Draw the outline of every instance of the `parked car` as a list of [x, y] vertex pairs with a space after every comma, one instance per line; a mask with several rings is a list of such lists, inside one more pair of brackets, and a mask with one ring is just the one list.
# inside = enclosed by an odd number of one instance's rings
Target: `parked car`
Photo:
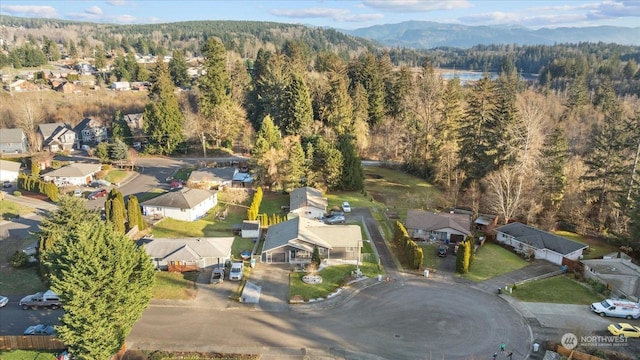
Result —
[[605, 299], [604, 301], [592, 303], [590, 307], [591, 311], [601, 316], [616, 317], [630, 319], [640, 319], [640, 304], [634, 301], [618, 299]]
[[330, 224], [346, 223], [345, 222], [346, 218], [342, 215], [337, 215], [326, 218], [325, 219], [325, 223]]
[[609, 325], [607, 329], [612, 335], [617, 336], [623, 335], [625, 337], [629, 337], [640, 338], [640, 327], [634, 326], [628, 323], [615, 323]]
[[111, 184], [109, 181], [101, 179], [93, 181], [89, 185], [90, 187], [97, 188], [104, 186], [110, 186]]
[[75, 189], [73, 195], [75, 197], [82, 197], [83, 193], [83, 190], [79, 188], [77, 189]]
[[55, 335], [55, 331], [54, 326], [50, 325], [40, 324], [36, 324], [38, 325], [33, 325], [28, 327], [24, 332], [23, 334], [26, 335]]
[[173, 190], [183, 189], [184, 183], [182, 180], [176, 179], [172, 179], [170, 183], [170, 188]]
[[348, 213], [351, 212], [351, 207], [349, 203], [350, 202], [345, 201], [342, 205], [342, 209], [344, 213]]
[[61, 307], [61, 302], [59, 296], [49, 289], [48, 291], [44, 292], [39, 292], [35, 294], [26, 296], [20, 300], [19, 305], [25, 310], [32, 308], [47, 307], [53, 310], [57, 309]]
[[7, 305], [9, 300], [8, 299], [7, 297], [3, 296], [0, 295], [0, 308], [1, 308]]
[[441, 245], [438, 247], [438, 251], [437, 255], [440, 257], [446, 257], [447, 255], [447, 247], [445, 245]]
[[244, 267], [244, 263], [242, 262], [236, 262], [232, 263], [229, 275], [229, 280], [235, 281], [239, 281], [242, 279]]
[[326, 217], [328, 218], [329, 217], [340, 215], [340, 216], [344, 216], [344, 212], [341, 210], [337, 210], [334, 209], [333, 211], [332, 209]]
[[212, 275], [210, 283], [215, 284], [222, 283], [224, 280], [224, 274], [225, 276], [224, 268], [216, 268], [212, 271]]
[[3, 184], [3, 188], [10, 188], [12, 187], [12, 183], [9, 181], [4, 181]]
[[107, 195], [107, 190], [105, 189], [100, 189], [89, 194], [88, 197], [89, 200], [94, 200], [103, 197]]

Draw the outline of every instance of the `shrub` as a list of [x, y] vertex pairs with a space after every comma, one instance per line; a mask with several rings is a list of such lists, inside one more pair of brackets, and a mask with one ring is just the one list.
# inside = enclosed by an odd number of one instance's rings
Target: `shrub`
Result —
[[101, 170], [104, 171], [108, 171], [112, 169], [112, 165], [110, 164], [104, 164], [101, 166]]
[[26, 266], [28, 263], [28, 256], [24, 253], [21, 251], [16, 251], [12, 256], [10, 260], [11, 265], [16, 268], [20, 268]]
[[13, 192], [13, 196], [18, 196], [16, 197], [22, 196], [22, 193], [20, 191], [16, 190], [14, 191]]

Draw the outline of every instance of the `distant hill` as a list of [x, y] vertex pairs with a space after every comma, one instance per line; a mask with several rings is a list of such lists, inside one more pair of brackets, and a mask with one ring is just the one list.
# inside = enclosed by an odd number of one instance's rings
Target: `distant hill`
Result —
[[395, 24], [379, 25], [351, 30], [339, 30], [348, 34], [377, 41], [387, 46], [426, 49], [438, 47], [447, 47], [468, 48], [478, 45], [503, 44], [534, 45], [552, 45], [558, 43], [602, 42], [626, 45], [640, 45], [640, 27], [632, 28], [608, 26], [573, 28], [566, 27], [550, 29], [544, 28], [533, 30], [518, 26], [471, 26], [420, 21], [408, 21]]

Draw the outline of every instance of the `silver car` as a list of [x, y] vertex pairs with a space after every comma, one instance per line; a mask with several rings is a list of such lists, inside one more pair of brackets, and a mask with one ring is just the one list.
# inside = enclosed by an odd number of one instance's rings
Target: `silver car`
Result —
[[330, 224], [346, 223], [345, 222], [345, 216], [341, 215], [336, 215], [329, 217], [325, 218], [325, 223]]

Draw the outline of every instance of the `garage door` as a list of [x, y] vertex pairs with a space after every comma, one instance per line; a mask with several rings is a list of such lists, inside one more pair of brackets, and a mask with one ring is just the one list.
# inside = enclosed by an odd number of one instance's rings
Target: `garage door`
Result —
[[464, 240], [464, 235], [455, 234], [451, 234], [451, 242], [456, 243], [456, 242], [460, 242]]

